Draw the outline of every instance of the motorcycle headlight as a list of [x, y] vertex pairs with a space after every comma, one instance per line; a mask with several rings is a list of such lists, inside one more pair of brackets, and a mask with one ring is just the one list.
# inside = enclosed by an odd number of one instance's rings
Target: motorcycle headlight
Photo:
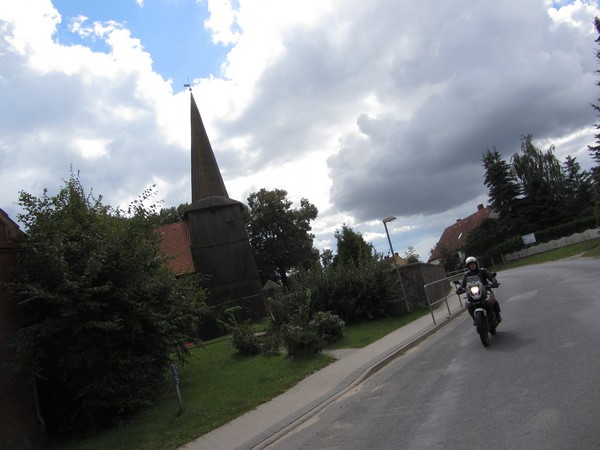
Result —
[[470, 288], [470, 292], [472, 296], [478, 296], [480, 292], [480, 290], [478, 286], [471, 286]]

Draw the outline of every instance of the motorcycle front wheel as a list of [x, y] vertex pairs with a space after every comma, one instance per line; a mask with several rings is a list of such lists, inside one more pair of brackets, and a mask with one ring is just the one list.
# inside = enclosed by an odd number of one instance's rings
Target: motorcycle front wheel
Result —
[[484, 347], [488, 347], [490, 343], [490, 337], [488, 329], [486, 316], [483, 312], [479, 311], [475, 313], [476, 328], [479, 335], [482, 343]]

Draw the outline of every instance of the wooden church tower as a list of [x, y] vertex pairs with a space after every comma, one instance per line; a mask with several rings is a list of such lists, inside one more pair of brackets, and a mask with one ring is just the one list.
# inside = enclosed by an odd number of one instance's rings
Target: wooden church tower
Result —
[[237, 305], [247, 308], [253, 317], [264, 317], [266, 312], [261, 283], [253, 253], [242, 216], [243, 206], [240, 202], [229, 198], [214, 154], [194, 98], [190, 91], [191, 105], [191, 171], [192, 203], [185, 213], [189, 226], [193, 259], [197, 271], [209, 277], [205, 285], [208, 291], [208, 303], [212, 306], [224, 304], [224, 308]]

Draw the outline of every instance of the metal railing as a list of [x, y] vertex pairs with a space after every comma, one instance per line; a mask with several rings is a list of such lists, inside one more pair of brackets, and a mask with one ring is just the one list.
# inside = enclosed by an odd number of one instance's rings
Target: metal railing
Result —
[[[453, 275], [424, 285], [424, 289], [426, 294], [427, 300], [434, 325], [436, 324], [436, 321], [434, 313], [434, 307], [444, 302], [445, 302], [448, 313], [448, 317], [452, 315], [447, 299], [453, 295], [456, 295], [453, 280], [459, 280], [462, 276], [462, 269], [460, 272]], [[463, 305], [462, 300], [459, 295], [458, 297], [461, 308]]]

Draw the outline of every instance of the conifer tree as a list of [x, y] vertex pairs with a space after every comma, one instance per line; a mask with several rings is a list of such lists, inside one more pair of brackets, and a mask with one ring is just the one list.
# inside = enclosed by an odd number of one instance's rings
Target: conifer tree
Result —
[[[594, 188], [595, 212], [597, 223], [600, 223], [600, 122], [596, 126], [597, 134], [595, 135], [596, 145], [592, 146], [588, 146], [589, 153], [592, 159], [596, 164], [592, 167], [591, 172]], [[600, 61], [600, 18], [595, 16], [594, 23], [598, 36], [595, 42], [597, 43], [598, 47], [595, 53], [598, 60]], [[600, 117], [600, 105], [596, 104], [592, 104], [592, 106]], [[595, 72], [600, 75], [600, 68]], [[600, 80], [595, 84], [600, 87]]]
[[590, 216], [590, 206], [593, 202], [593, 188], [591, 179], [591, 175], [588, 171], [582, 170], [580, 165], [575, 158], [568, 155], [563, 164], [563, 168], [565, 176], [565, 192], [564, 196], [565, 206], [571, 217], [586, 216]]
[[503, 160], [499, 152], [494, 147], [493, 150], [487, 150], [483, 155], [483, 163], [485, 170], [485, 176], [484, 183], [488, 189], [488, 194], [492, 207], [499, 213], [501, 218], [508, 217], [513, 209], [520, 192], [516, 177], [510, 164]]

